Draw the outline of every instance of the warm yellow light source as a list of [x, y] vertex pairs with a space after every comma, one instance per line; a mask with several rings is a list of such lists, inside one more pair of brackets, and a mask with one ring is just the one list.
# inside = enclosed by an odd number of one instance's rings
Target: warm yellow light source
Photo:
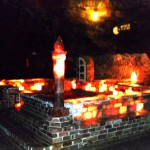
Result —
[[99, 15], [97, 11], [93, 11], [93, 13], [91, 13], [92, 20], [95, 22], [99, 20]]
[[127, 111], [127, 106], [121, 106], [119, 110], [120, 115], [121, 114], [125, 114]]
[[119, 33], [119, 29], [116, 25], [113, 29], [113, 33], [116, 35], [120, 34]]
[[138, 103], [136, 107], [136, 111], [141, 111], [144, 107], [144, 103]]
[[54, 66], [54, 73], [58, 76], [56, 77], [60, 77], [64, 76], [64, 68], [65, 68], [64, 64], [64, 60], [62, 59], [58, 59], [57, 61], [56, 59], [56, 64]]
[[136, 83], [137, 81], [137, 76], [135, 72], [132, 72], [131, 77], [131, 81], [132, 83]]

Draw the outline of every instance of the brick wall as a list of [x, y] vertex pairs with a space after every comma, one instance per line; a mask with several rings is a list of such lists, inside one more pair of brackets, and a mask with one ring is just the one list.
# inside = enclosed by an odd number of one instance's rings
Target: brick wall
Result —
[[[98, 118], [84, 119], [86, 120], [80, 119], [76, 119], [70, 112], [70, 116], [55, 117], [49, 116], [48, 112], [51, 107], [51, 102], [46, 103], [46, 99], [40, 99], [35, 96], [23, 95], [21, 96], [25, 103], [20, 112], [16, 111], [17, 110], [12, 110], [11, 114], [12, 118], [25, 126], [32, 131], [39, 137], [49, 145], [50, 145], [52, 150], [61, 150], [78, 149], [82, 149], [88, 146], [90, 150], [90, 145], [99, 145], [103, 146], [110, 142], [114, 143], [120, 140], [141, 135], [147, 132], [150, 132], [150, 103], [149, 96], [144, 96], [141, 100], [144, 104], [144, 111], [140, 112], [137, 114], [134, 109], [136, 107], [133, 107], [132, 112], [130, 111], [125, 114], [116, 115], [110, 112], [115, 105], [119, 107], [117, 107], [118, 111], [122, 105], [126, 106], [128, 111], [130, 107], [129, 103], [124, 103], [132, 98], [127, 98], [117, 101], [113, 99], [106, 101], [101, 101], [98, 106], [98, 111], [102, 111], [102, 116]], [[140, 98], [135, 97], [131, 99], [135, 102]], [[130, 103], [133, 104], [135, 103]], [[41, 148], [42, 150], [42, 145]], [[44, 146], [43, 149], [44, 150]]]

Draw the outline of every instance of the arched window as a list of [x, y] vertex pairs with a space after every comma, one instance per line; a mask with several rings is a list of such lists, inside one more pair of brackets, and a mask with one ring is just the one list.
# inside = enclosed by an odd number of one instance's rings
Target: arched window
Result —
[[78, 60], [78, 80], [81, 81], [86, 81], [86, 62], [83, 58], [79, 57]]

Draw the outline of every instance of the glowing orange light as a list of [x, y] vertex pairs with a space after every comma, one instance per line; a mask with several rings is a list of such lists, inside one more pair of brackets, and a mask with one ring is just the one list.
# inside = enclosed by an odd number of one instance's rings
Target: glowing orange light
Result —
[[122, 105], [122, 103], [116, 103], [115, 105], [114, 103], [114, 108], [121, 107]]
[[111, 110], [109, 109], [104, 109], [103, 112], [104, 115], [109, 116], [111, 115]]
[[87, 112], [88, 109], [84, 107], [83, 109], [82, 107], [81, 113], [83, 113]]
[[102, 111], [98, 111], [100, 112], [97, 112], [97, 116], [95, 117], [100, 118], [101, 118], [102, 114]]
[[91, 20], [95, 22], [99, 20], [99, 12], [95, 11], [89, 10], [89, 13]]
[[3, 81], [0, 81], [0, 85], [6, 85], [5, 80], [1, 80]]
[[91, 85], [91, 83], [88, 83], [85, 87], [86, 92], [87, 91], [90, 91]]
[[125, 90], [126, 95], [131, 95], [135, 92], [132, 90], [132, 87], [129, 87], [129, 88]]
[[136, 107], [136, 111], [140, 111], [144, 108], [144, 104], [142, 103], [138, 103]]
[[63, 77], [64, 75], [64, 68], [65, 68], [64, 64], [64, 60], [62, 59], [58, 59], [57, 61], [56, 59], [56, 64], [54, 66], [54, 72], [57, 76], [58, 77]]
[[71, 81], [72, 89], [76, 89], [76, 80], [72, 80], [74, 81]]
[[95, 106], [89, 106], [88, 109], [88, 111], [92, 111], [97, 110], [97, 107]]
[[83, 114], [83, 118], [84, 120], [91, 119], [93, 117], [92, 112], [87, 112]]
[[131, 81], [132, 83], [136, 83], [137, 81], [137, 76], [135, 72], [132, 72], [131, 77]]
[[24, 90], [24, 86], [19, 86], [19, 91], [23, 91]]
[[102, 84], [99, 89], [99, 92], [102, 92], [107, 91], [108, 85], [106, 84]]
[[111, 111], [111, 115], [118, 115], [119, 113], [119, 109], [117, 108], [112, 108]]
[[127, 106], [121, 106], [119, 110], [119, 114], [125, 114], [127, 111]]
[[120, 93], [116, 90], [113, 91], [113, 96], [116, 96]]
[[130, 101], [130, 105], [134, 105], [136, 103], [134, 101]]
[[129, 111], [130, 110], [132, 112], [136, 111], [136, 105], [130, 105]]
[[22, 100], [20, 102], [22, 107], [24, 105], [24, 101]]
[[15, 108], [21, 107], [21, 103], [16, 103], [15, 106]]
[[68, 52], [64, 51], [64, 45], [62, 40], [60, 36], [57, 38], [57, 40], [54, 45], [54, 51], [52, 53], [52, 58], [54, 63], [53, 66], [54, 64], [53, 70], [55, 79], [56, 78], [60, 78], [64, 76], [64, 71], [65, 67], [64, 62], [66, 58], [66, 53]]
[[37, 83], [33, 86], [35, 86], [35, 90], [40, 91], [42, 90], [42, 85], [39, 83]]
[[110, 86], [109, 89], [109, 91], [114, 91], [114, 86]]
[[26, 93], [33, 93], [33, 91], [29, 90], [24, 90], [21, 92]]
[[94, 119], [95, 118], [96, 118], [98, 112], [99, 111], [95, 110], [91, 113], [94, 113], [92, 114]]
[[19, 111], [20, 111], [21, 107], [22, 106], [20, 102], [15, 104], [15, 109]]

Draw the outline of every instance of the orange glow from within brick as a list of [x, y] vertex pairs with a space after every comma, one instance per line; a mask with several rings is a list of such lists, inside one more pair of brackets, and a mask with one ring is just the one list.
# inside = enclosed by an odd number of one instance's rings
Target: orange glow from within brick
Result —
[[96, 87], [95, 87], [91, 85], [93, 84], [89, 83], [84, 87], [85, 89], [85, 91], [91, 91], [96, 92]]
[[135, 103], [136, 102], [132, 101], [131, 100], [130, 105], [134, 105]]
[[106, 84], [102, 84], [99, 88], [99, 92], [103, 92], [107, 91], [108, 85]]
[[95, 110], [91, 113], [93, 113], [93, 118], [96, 118], [97, 116], [98, 111], [96, 110]]
[[1, 80], [3, 81], [0, 81], [0, 86], [2, 86], [6, 85], [5, 80]]
[[19, 91], [23, 91], [25, 89], [24, 86], [19, 86]]
[[90, 91], [91, 85], [91, 83], [88, 83], [85, 87], [86, 92], [87, 91]]
[[72, 80], [74, 81], [71, 81], [72, 89], [76, 89], [77, 85], [76, 87], [76, 80]]
[[15, 106], [15, 108], [20, 108], [21, 107], [21, 103], [16, 103]]
[[114, 103], [114, 108], [117, 108], [122, 106], [122, 103], [116, 103], [115, 105]]
[[117, 90], [113, 90], [113, 96], [117, 96], [119, 93]]
[[21, 92], [26, 93], [33, 93], [33, 91], [29, 90], [24, 90]]
[[83, 122], [83, 125], [93, 125], [99, 123], [99, 120], [95, 119], [96, 118], [92, 119], [94, 118], [86, 120]]
[[111, 110], [110, 109], [106, 109], [102, 111], [104, 115], [109, 116], [111, 115]]
[[136, 83], [137, 81], [137, 76], [135, 72], [132, 72], [131, 77], [131, 81], [132, 83]]
[[111, 111], [111, 115], [114, 115], [112, 116], [117, 115], [119, 114], [119, 108], [112, 108]]
[[93, 118], [92, 112], [87, 112], [83, 114], [83, 120], [85, 120]]
[[88, 108], [84, 108], [86, 107], [82, 108], [81, 113], [84, 113], [88, 111]]
[[64, 60], [62, 59], [57, 59], [56, 62], [56, 64], [55, 64], [53, 69], [55, 74], [56, 74], [57, 77], [63, 77], [64, 75], [64, 67], [65, 69]]
[[119, 110], [119, 114], [123, 114], [127, 113], [127, 106], [121, 106]]
[[20, 111], [21, 107], [24, 105], [24, 101], [22, 101], [20, 102], [15, 104], [15, 106], [14, 106], [17, 111]]
[[110, 86], [109, 89], [109, 91], [114, 91], [114, 86]]
[[136, 104], [141, 103], [141, 100], [136, 100], [135, 102]]
[[97, 113], [97, 117], [96, 115], [97, 118], [101, 118], [102, 114], [101, 110], [100, 112], [99, 110]]
[[136, 111], [141, 111], [144, 107], [144, 103], [138, 103], [136, 106]]
[[97, 110], [97, 107], [95, 106], [89, 106], [88, 109], [88, 111], [92, 111]]
[[135, 92], [132, 90], [132, 87], [129, 87], [126, 91], [125, 89], [125, 94], [127, 95], [131, 95]]
[[136, 111], [136, 105], [134, 104], [135, 105], [130, 105], [129, 111], [130, 110], [132, 112]]

